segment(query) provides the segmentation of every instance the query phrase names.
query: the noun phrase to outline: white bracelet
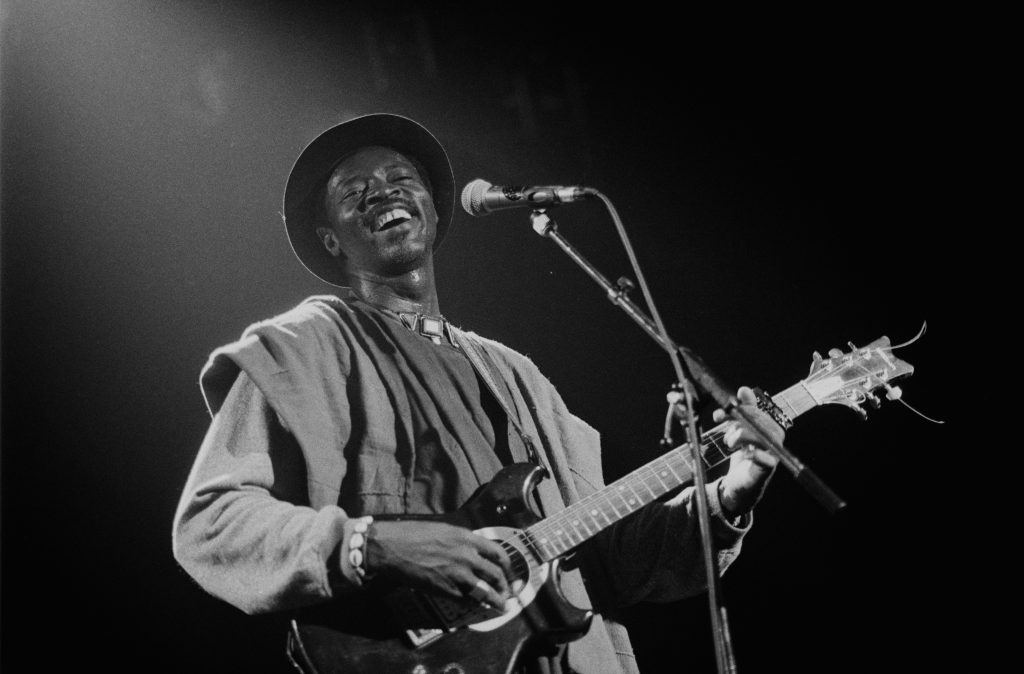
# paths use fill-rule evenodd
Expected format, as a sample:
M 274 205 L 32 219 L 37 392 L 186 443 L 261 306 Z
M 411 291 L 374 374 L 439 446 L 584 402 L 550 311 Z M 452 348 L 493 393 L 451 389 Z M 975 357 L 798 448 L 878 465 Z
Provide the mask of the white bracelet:
M 360 579 L 366 578 L 366 571 L 364 567 L 366 543 L 368 539 L 368 532 L 369 526 L 373 521 L 372 516 L 367 516 L 356 519 L 353 528 L 353 532 L 348 541 L 348 559 L 354 571 Z

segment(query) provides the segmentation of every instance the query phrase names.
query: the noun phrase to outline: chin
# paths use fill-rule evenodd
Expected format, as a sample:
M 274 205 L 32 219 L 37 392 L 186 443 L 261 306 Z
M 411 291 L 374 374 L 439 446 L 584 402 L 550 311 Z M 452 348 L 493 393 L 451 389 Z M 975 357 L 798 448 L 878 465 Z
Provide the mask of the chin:
M 382 252 L 383 267 L 389 275 L 403 274 L 423 266 L 430 254 L 430 247 L 419 244 L 412 245 L 399 245 Z

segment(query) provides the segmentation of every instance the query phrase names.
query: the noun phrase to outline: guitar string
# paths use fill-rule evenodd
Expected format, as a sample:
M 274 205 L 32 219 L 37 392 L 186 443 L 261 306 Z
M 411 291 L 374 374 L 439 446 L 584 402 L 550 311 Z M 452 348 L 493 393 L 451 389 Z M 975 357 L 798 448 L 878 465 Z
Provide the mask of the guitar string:
M 603 489 L 586 496 L 575 503 L 567 510 L 545 521 L 536 524 L 526 530 L 532 538 L 543 539 L 550 539 L 554 533 L 561 542 L 562 536 L 556 532 L 568 529 L 563 522 L 571 516 L 570 511 L 574 513 L 598 505 L 610 505 L 612 512 L 616 510 L 610 500 L 616 495 L 621 496 L 618 490 Z M 663 489 L 665 483 L 658 475 L 657 468 L 672 467 L 666 463 L 673 459 L 684 458 L 681 450 L 687 445 L 683 445 L 616 481 L 613 485 L 622 482 L 631 484 L 630 488 L 637 497 L 643 500 L 631 485 L 642 483 L 650 493 L 655 493 L 650 485 L 660 483 L 659 490 Z M 720 443 L 725 434 L 726 424 L 720 424 L 704 434 L 706 442 L 701 458 L 707 467 L 717 466 L 727 458 L 730 452 Z M 712 464 L 708 458 L 713 448 L 719 455 Z M 610 521 L 607 507 L 597 511 Z M 685 482 L 685 481 L 663 491 L 662 495 Z M 591 515 L 592 520 L 603 530 L 595 516 Z M 567 550 L 580 543 L 575 542 L 570 546 L 565 546 Z M 630 509 L 630 514 L 640 508 Z M 655 495 L 652 500 L 659 498 Z
M 609 509 L 615 513 L 616 521 L 638 510 L 625 503 L 629 512 L 624 516 L 620 516 L 613 502 L 615 496 L 622 498 L 621 487 L 628 485 L 636 497 L 643 500 L 633 487 L 639 483 L 653 495 L 655 490 L 650 487 L 653 483 L 662 493 L 652 497 L 652 501 L 686 482 L 685 479 L 671 488 L 662 490 L 666 483 L 658 474 L 658 470 L 666 467 L 674 471 L 669 461 L 682 458 L 686 463 L 686 469 L 690 470 L 688 457 L 683 457 L 681 450 L 688 445 L 682 445 L 618 480 L 612 484 L 625 483 L 617 490 L 603 489 L 588 495 L 578 501 L 564 511 L 553 517 L 527 528 L 527 535 L 538 540 L 550 540 L 553 535 L 564 548 L 561 554 L 581 543 L 573 540 L 572 532 L 568 533 L 569 545 L 564 542 L 562 533 L 568 530 L 567 522 L 579 533 L 575 523 L 581 519 L 569 520 L 573 513 L 590 510 L 589 515 L 599 531 L 605 528 L 593 513 L 595 505 L 601 506 L 598 513 L 611 523 L 612 518 L 608 514 Z M 707 431 L 704 435 L 705 443 L 701 458 L 707 468 L 720 465 L 733 452 L 722 442 L 729 422 L 725 422 Z M 584 539 L 592 536 L 584 522 L 583 527 L 587 534 Z M 546 545 L 558 552 L 555 542 Z M 711 450 L 717 450 L 718 456 L 713 456 Z

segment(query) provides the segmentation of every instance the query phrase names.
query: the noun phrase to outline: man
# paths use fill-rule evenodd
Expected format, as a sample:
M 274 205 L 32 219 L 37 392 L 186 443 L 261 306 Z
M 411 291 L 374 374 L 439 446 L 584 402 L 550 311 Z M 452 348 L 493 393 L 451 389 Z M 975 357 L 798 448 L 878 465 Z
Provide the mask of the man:
M 358 118 L 328 129 L 304 149 L 291 172 L 285 192 L 285 225 L 296 256 L 318 278 L 346 289 L 344 298 L 314 296 L 283 316 L 249 327 L 240 341 L 215 351 L 203 372 L 202 385 L 213 419 L 183 494 L 174 524 L 174 553 L 180 564 L 208 591 L 249 613 L 280 611 L 331 602 L 334 612 L 354 611 L 374 580 L 477 601 L 495 614 L 514 610 L 511 562 L 506 548 L 465 528 L 430 520 L 389 520 L 384 516 L 454 512 L 506 464 L 531 461 L 545 467 L 552 478 L 537 485 L 538 506 L 549 516 L 602 486 L 598 433 L 569 412 L 555 390 L 528 359 L 506 347 L 451 326 L 442 316 L 434 282 L 433 253 L 449 228 L 455 199 L 453 174 L 444 148 L 426 129 L 403 117 L 379 114 Z M 530 652 L 519 665 L 525 671 L 612 673 L 637 671 L 625 630 L 614 620 L 614 608 L 646 599 L 674 600 L 703 590 L 703 572 L 692 487 L 666 502 L 652 504 L 595 536 L 581 548 L 580 567 L 563 575 L 563 592 L 574 603 L 602 610 L 585 636 L 561 650 Z M 707 485 L 712 522 L 722 569 L 733 560 L 775 461 L 736 426 L 726 440 L 738 448 L 726 477 Z M 743 404 L 754 404 L 750 390 L 740 389 Z

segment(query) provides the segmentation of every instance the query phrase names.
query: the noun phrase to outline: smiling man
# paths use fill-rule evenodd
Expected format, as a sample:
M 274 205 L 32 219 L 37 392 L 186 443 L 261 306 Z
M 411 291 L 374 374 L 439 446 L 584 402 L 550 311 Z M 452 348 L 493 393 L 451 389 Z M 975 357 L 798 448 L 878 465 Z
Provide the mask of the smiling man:
M 417 270 L 425 274 L 432 270 L 432 256 L 427 255 L 436 236 L 437 216 L 429 189 L 423 176 L 412 160 L 387 147 L 367 147 L 342 160 L 327 182 L 324 198 L 324 213 L 327 224 L 316 229 L 327 250 L 343 264 L 350 283 L 361 282 L 379 285 Z
M 527 358 L 502 345 L 451 325 L 442 315 L 434 281 L 434 252 L 450 227 L 455 199 L 453 174 L 445 150 L 426 129 L 404 117 L 380 114 L 357 118 L 327 130 L 305 148 L 291 171 L 285 193 L 285 224 L 295 255 L 318 278 L 343 289 L 342 296 L 313 296 L 288 313 L 249 327 L 239 341 L 214 351 L 200 379 L 213 420 L 186 485 L 175 517 L 173 545 L 177 560 L 207 591 L 252 614 L 315 607 L 328 623 L 371 635 L 308 645 L 301 638 L 325 633 L 293 631 L 290 655 L 300 666 L 330 671 L 331 662 L 372 663 L 366 671 L 420 671 L 408 665 L 442 651 L 445 662 L 464 662 L 462 671 L 618 673 L 637 671 L 627 634 L 614 616 L 617 608 L 648 599 L 668 601 L 703 591 L 703 569 L 692 487 L 592 532 L 562 576 L 560 589 L 568 601 L 600 612 L 574 634 L 538 599 L 522 565 L 534 568 L 536 550 L 484 537 L 459 524 L 430 517 L 460 510 L 507 465 L 520 463 L 542 468 L 551 479 L 540 481 L 530 503 L 548 517 L 602 488 L 599 435 L 570 412 L 550 383 Z M 726 438 L 736 448 L 727 475 L 707 486 L 716 541 L 723 570 L 735 556 L 775 462 L 738 426 Z M 479 613 L 476 625 L 500 625 L 488 631 L 461 630 L 453 646 L 440 646 L 432 634 L 384 630 L 388 600 L 396 588 L 416 588 L 426 596 L 455 598 Z M 752 392 L 741 388 L 740 400 L 753 406 Z M 441 604 L 426 602 L 436 622 Z

